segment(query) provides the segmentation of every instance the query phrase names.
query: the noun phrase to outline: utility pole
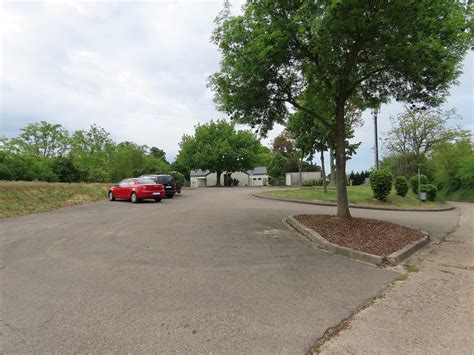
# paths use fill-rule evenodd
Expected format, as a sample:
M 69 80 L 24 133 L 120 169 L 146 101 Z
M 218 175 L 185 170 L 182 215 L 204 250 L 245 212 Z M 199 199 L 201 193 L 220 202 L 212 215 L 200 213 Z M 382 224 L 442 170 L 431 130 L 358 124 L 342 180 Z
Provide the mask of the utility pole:
M 376 108 L 377 109 L 373 109 L 374 121 L 374 137 L 375 143 L 374 147 L 375 151 L 375 164 L 377 171 L 379 167 L 379 162 L 378 139 L 378 134 L 377 121 L 378 109 Z

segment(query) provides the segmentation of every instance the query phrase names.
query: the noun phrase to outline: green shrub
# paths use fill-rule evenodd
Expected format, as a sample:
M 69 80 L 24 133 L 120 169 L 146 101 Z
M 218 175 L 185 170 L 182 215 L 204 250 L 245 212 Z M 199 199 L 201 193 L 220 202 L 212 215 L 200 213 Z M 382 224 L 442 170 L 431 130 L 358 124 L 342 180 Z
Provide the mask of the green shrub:
M 461 182 L 461 187 L 467 189 L 474 188 L 474 153 L 471 153 L 471 155 L 467 157 L 462 160 L 462 164 L 459 169 L 458 173 L 458 177 Z
M 269 184 L 273 186 L 281 186 L 285 185 L 285 181 L 286 181 L 284 177 L 280 177 L 274 178 L 276 177 L 270 177 L 269 180 Z
M 302 186 L 307 187 L 319 186 L 323 186 L 323 180 L 321 179 L 313 179 L 311 180 L 303 181 Z
M 181 193 L 181 189 L 186 183 L 186 179 L 184 175 L 176 171 L 172 171 L 171 175 L 175 181 L 177 193 Z
M 84 174 L 75 166 L 71 158 L 60 157 L 54 159 L 51 165 L 53 172 L 57 177 L 59 182 L 80 182 L 82 179 Z
M 394 185 L 397 195 L 404 197 L 407 193 L 409 188 L 408 187 L 408 180 L 403 176 L 396 176 L 394 180 Z
M 370 185 L 373 192 L 373 196 L 377 199 L 385 202 L 387 198 L 390 193 L 392 187 L 392 183 L 393 177 L 391 173 L 387 171 L 383 170 L 376 170 L 371 173 L 370 178 Z
M 418 175 L 415 175 L 410 178 L 409 183 L 412 190 L 415 194 L 418 194 L 418 179 L 419 179 Z M 421 185 L 423 185 L 428 183 L 428 180 L 426 176 L 422 174 L 421 173 L 420 178 Z
M 313 179 L 314 186 L 323 186 L 323 180 L 321 179 L 315 179 L 314 181 Z
M 429 201 L 434 201 L 437 195 L 437 191 L 438 191 L 436 186 L 431 184 L 422 184 L 420 187 L 420 192 L 425 192 Z

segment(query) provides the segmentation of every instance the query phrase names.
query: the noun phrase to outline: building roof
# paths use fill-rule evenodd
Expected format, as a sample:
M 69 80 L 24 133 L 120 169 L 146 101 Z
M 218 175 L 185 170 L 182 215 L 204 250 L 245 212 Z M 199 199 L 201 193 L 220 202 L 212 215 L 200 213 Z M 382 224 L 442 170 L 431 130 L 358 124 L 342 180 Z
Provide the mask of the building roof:
M 191 170 L 190 172 L 190 176 L 193 177 L 200 177 L 207 176 L 210 172 L 207 170 L 195 169 L 197 170 Z
M 267 175 L 267 168 L 263 166 L 259 167 L 257 167 L 252 170 L 248 170 L 247 173 L 249 175 Z

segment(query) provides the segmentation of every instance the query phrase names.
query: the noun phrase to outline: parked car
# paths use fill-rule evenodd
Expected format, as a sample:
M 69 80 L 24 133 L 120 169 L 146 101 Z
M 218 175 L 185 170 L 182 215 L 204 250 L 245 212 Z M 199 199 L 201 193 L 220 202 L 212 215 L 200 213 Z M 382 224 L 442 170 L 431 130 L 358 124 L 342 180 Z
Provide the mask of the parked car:
M 166 197 L 169 198 L 173 198 L 176 192 L 176 186 L 174 178 L 170 175 L 143 175 L 139 178 L 144 178 L 151 179 L 157 183 L 163 185 L 165 189 Z
M 129 200 L 133 203 L 139 202 L 144 199 L 153 199 L 157 202 L 160 202 L 165 196 L 165 190 L 163 185 L 156 183 L 153 179 L 139 178 L 131 178 L 125 179 L 116 185 L 109 187 L 108 196 L 110 201 L 114 201 L 117 199 L 125 199 Z

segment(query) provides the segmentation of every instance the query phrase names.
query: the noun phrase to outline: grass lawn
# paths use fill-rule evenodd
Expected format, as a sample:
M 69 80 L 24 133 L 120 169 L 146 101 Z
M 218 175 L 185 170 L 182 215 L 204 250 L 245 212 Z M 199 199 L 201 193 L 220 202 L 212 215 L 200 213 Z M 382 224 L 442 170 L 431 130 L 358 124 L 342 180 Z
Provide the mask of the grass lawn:
M 27 182 L 14 182 L 0 181 L 0 219 L 47 211 L 59 208 L 101 200 L 107 198 L 107 192 L 108 184 L 65 183 Z
M 444 200 L 428 201 L 420 203 L 416 197 L 410 190 L 404 198 L 397 195 L 393 189 L 387 200 L 387 202 L 381 202 L 374 199 L 372 193 L 370 186 L 366 185 L 362 185 L 358 186 L 348 186 L 348 199 L 351 204 L 387 206 L 427 208 L 444 206 L 445 204 Z M 328 192 L 325 194 L 322 187 L 304 187 L 302 188 L 297 188 L 273 190 L 264 192 L 263 194 L 269 196 L 284 197 L 305 200 L 336 201 L 336 191 L 335 187 L 328 187 Z

